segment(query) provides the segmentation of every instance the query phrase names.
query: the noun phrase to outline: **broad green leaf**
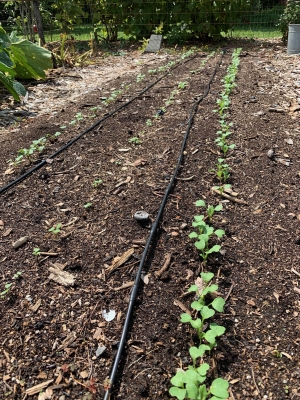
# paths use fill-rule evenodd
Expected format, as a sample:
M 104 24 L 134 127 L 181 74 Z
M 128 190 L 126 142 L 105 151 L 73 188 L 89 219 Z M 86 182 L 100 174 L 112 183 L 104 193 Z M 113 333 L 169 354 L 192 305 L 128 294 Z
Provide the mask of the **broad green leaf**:
M 191 303 L 191 307 L 196 310 L 199 311 L 203 308 L 203 304 L 199 303 L 201 302 L 195 301 Z
M 12 61 L 8 55 L 5 51 L 0 51 L 0 71 L 7 72 L 9 72 L 10 75 L 15 75 L 13 68 L 14 65 Z
M 223 312 L 224 307 L 225 303 L 225 300 L 223 298 L 219 297 L 218 297 L 216 298 L 215 298 L 211 304 L 214 309 L 219 312 Z
M 199 400 L 206 400 L 207 398 L 207 394 L 206 385 L 201 385 L 199 388 Z
M 44 78 L 46 76 L 44 71 L 53 67 L 52 63 L 52 59 L 51 52 L 43 48 L 36 45 L 25 39 L 23 39 L 11 44 L 10 49 L 15 66 L 16 75 L 21 78 L 33 78 L 37 79 Z
M 229 382 L 221 378 L 218 378 L 213 381 L 211 386 L 210 388 L 210 392 L 214 395 L 222 399 L 227 399 L 229 395 L 227 390 L 229 386 Z
M 197 318 L 199 319 L 193 320 L 190 321 L 191 325 L 194 329 L 200 329 L 202 327 L 202 323 L 201 319 Z
M 218 291 L 218 286 L 214 284 L 211 285 L 207 287 L 202 291 L 201 295 L 205 295 L 204 296 L 208 293 L 212 293 L 216 291 L 217 289 Z
M 227 329 L 223 326 L 220 326 L 214 322 L 210 324 L 210 329 L 214 331 L 216 335 L 216 336 L 220 336 L 224 334 L 226 330 Z
M 184 389 L 176 387 L 171 387 L 169 390 L 169 392 L 172 397 L 176 397 L 179 400 L 184 400 L 186 396 L 186 389 Z
M 197 292 L 199 288 L 198 287 L 197 285 L 192 285 L 188 290 L 188 292 Z
M 193 319 L 192 318 L 191 315 L 187 314 L 188 313 L 185 313 L 181 314 L 181 316 L 180 321 L 184 323 L 189 322 Z
M 183 370 L 179 370 L 174 377 L 171 378 L 171 383 L 175 386 L 179 387 L 183 387 L 183 385 L 185 381 L 185 372 Z
M 188 399 L 197 400 L 198 396 L 198 390 L 197 386 L 193 383 L 191 382 L 186 384 L 187 397 Z
M 200 241 L 204 241 L 206 244 L 209 240 L 209 235 L 206 233 L 205 233 L 198 235 L 199 242 Z
M 204 281 L 205 282 L 207 283 L 210 282 L 210 281 L 214 276 L 215 275 L 211 272 L 206 272 L 208 273 L 203 272 L 200 274 L 201 277 Z
M 196 215 L 195 217 L 194 215 L 194 220 L 197 222 L 202 222 L 204 218 L 204 215 Z
M 219 245 L 215 245 L 207 251 L 207 254 L 210 254 L 214 252 L 219 252 L 221 248 L 221 246 Z
M 26 94 L 26 90 L 23 85 L 13 80 L 13 78 L 9 76 L 7 76 L 2 72 L 0 70 L 0 84 L 1 82 L 5 88 L 11 93 L 15 100 L 19 101 L 21 96 Z
M 208 330 L 204 335 L 204 337 L 210 344 L 214 344 L 216 342 L 215 338 L 216 340 L 216 333 L 213 331 L 212 330 Z
M 207 243 L 203 240 L 195 242 L 195 247 L 199 250 L 203 250 L 205 248 L 206 244 Z
M 206 350 L 210 350 L 209 346 L 205 345 L 200 345 L 198 348 L 194 346 L 192 346 L 189 350 L 190 355 L 193 360 L 195 360 L 200 357 L 204 357 L 203 356 Z
M 198 373 L 202 376 L 206 376 L 206 374 L 209 369 L 209 365 L 207 363 L 203 363 L 200 367 L 197 368 Z
M 206 205 L 204 200 L 199 200 L 197 201 L 196 201 L 195 205 L 198 207 L 205 207 Z
M 196 232 L 192 232 L 189 234 L 189 238 L 193 239 L 194 238 L 198 238 L 198 234 Z
M 4 29 L 0 26 L 0 48 L 8 48 L 10 46 L 11 42 L 10 38 L 9 37 L 6 33 Z
M 215 313 L 215 311 L 206 306 L 204 306 L 201 311 L 202 318 L 204 319 L 208 319 L 212 317 Z
M 210 226 L 207 225 L 206 228 L 206 233 L 208 236 L 212 235 L 213 231 L 214 233 L 214 228 Z
M 225 233 L 225 231 L 221 229 L 219 229 L 214 232 L 217 237 L 221 238 Z
M 186 383 L 191 382 L 195 384 L 198 382 L 198 378 L 199 376 L 196 370 L 192 369 L 188 369 L 190 370 L 185 371 L 185 381 Z

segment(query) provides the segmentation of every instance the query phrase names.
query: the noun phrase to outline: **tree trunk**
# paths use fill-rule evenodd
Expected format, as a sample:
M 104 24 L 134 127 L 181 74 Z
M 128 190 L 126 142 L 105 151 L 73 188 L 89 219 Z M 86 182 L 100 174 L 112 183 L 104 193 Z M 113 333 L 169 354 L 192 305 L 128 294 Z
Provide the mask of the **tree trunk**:
M 42 47 L 45 43 L 45 39 L 43 29 L 42 20 L 39 8 L 39 4 L 38 0 L 33 0 L 33 10 L 36 23 L 37 27 L 37 32 L 40 40 L 40 44 Z

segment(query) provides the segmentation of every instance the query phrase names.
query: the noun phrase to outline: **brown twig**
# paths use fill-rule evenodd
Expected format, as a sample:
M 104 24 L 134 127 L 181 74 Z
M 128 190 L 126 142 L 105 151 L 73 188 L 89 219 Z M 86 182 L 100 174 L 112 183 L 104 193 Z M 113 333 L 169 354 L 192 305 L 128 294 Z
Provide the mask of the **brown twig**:
M 212 187 L 212 191 L 220 195 L 225 198 L 239 204 L 249 205 L 248 204 L 246 201 L 239 199 L 237 199 L 223 192 L 220 192 L 220 190 L 213 188 Z
M 225 303 L 228 299 L 233 289 L 234 285 L 234 284 L 233 282 L 227 294 L 224 299 L 225 301 Z
M 251 367 L 252 376 L 254 384 L 256 388 L 256 389 L 260 395 L 260 391 L 256 383 L 255 377 L 254 374 L 253 368 Z
M 170 254 L 166 254 L 165 259 L 166 257 L 166 260 L 162 268 L 159 270 L 155 272 L 155 276 L 158 278 L 166 271 L 170 264 L 172 255 L 169 253 Z

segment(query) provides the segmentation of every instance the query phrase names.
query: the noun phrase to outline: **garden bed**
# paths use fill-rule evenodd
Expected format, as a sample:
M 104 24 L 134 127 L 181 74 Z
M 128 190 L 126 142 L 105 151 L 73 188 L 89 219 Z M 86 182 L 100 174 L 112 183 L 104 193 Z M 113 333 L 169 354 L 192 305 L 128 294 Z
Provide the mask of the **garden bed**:
M 204 267 L 189 234 L 192 231 L 193 216 L 200 212 L 194 201 L 204 199 L 206 203 L 216 205 L 221 201 L 224 209 L 212 217 L 216 228 L 225 229 L 225 236 L 219 241 L 223 252 L 211 255 L 204 269 L 214 273 L 219 292 L 226 300 L 224 312 L 215 317 L 215 321 L 227 328 L 208 361 L 214 367 L 210 379 L 217 376 L 229 380 L 231 400 L 297 398 L 299 395 L 299 178 L 298 56 L 286 57 L 286 50 L 277 42 L 230 45 L 221 61 L 222 54 L 199 51 L 180 60 L 181 52 L 163 52 L 159 55 L 122 54 L 117 76 L 103 74 L 117 57 L 99 62 L 95 67 L 89 67 L 80 78 L 81 71 L 63 71 L 59 78 L 52 74 L 48 81 L 30 89 L 35 100 L 44 93 L 49 96 L 49 110 L 32 108 L 37 115 L 17 125 L 0 130 L 0 182 L 2 187 L 31 167 L 26 160 L 15 166 L 6 162 L 15 159 L 20 148 L 29 148 L 32 140 L 47 137 L 47 144 L 41 155 L 33 154 L 32 163 L 53 153 L 65 143 L 105 115 L 137 95 L 168 69 L 158 70 L 161 65 L 174 69 L 152 88 L 109 118 L 108 118 L 45 166 L 0 196 L 0 289 L 12 283 L 1 300 L 0 376 L 3 383 L 0 386 L 1 398 L 26 399 L 26 389 L 45 383 L 50 399 L 103 399 L 107 380 L 118 347 L 132 286 L 142 253 L 164 194 L 177 162 L 192 104 L 204 93 L 216 67 L 215 75 L 208 96 L 199 104 L 176 182 L 165 208 L 163 218 L 146 262 L 141 285 L 112 397 L 117 399 L 168 399 L 171 378 L 179 367 L 186 368 L 190 364 L 189 347 L 195 343 L 195 334 L 187 325 L 180 322 L 181 307 L 189 307 L 194 295 L 187 292 Z M 231 61 L 232 48 L 243 47 L 236 81 L 237 85 L 232 94 L 228 121 L 233 123 L 230 142 L 237 145 L 225 158 L 231 169 L 228 181 L 243 203 L 220 197 L 211 188 L 219 184 L 214 171 L 219 155 L 215 140 L 219 129 L 218 115 L 213 111 L 222 89 L 222 80 Z M 73 92 L 77 95 L 71 99 L 71 91 L 56 90 L 62 88 L 62 80 L 83 81 L 91 70 L 93 83 L 90 90 L 74 84 Z M 62 269 L 76 279 L 71 287 L 55 282 L 49 268 Z M 142 225 L 133 218 L 136 210 L 149 212 L 150 221 Z M 128 260 L 116 267 L 116 257 L 130 254 Z M 14 250 L 12 243 L 25 236 L 26 243 Z M 169 256 L 170 262 L 165 272 L 157 274 Z M 104 312 L 116 311 L 111 322 Z M 70 102 L 61 103 L 64 95 Z M 168 63 L 180 61 L 177 67 Z

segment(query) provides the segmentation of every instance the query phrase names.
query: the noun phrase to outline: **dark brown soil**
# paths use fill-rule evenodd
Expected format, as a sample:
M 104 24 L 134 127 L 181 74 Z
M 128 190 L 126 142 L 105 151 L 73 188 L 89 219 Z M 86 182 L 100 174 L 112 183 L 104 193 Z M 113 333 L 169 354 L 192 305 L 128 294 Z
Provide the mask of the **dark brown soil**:
M 112 399 L 169 399 L 170 379 L 179 367 L 185 368 L 190 364 L 189 347 L 195 342 L 195 334 L 187 325 L 180 323 L 179 301 L 188 309 L 194 297 L 186 291 L 203 269 L 214 272 L 220 294 L 227 299 L 224 312 L 213 319 L 226 327 L 226 334 L 220 338 L 216 349 L 207 361 L 215 366 L 214 374 L 230 381 L 231 400 L 299 398 L 299 277 L 298 272 L 300 235 L 299 186 L 299 154 L 300 147 L 297 110 L 291 111 L 286 104 L 289 100 L 283 73 L 288 64 L 297 69 L 298 57 L 287 58 L 279 44 L 244 45 L 228 118 L 233 123 L 231 141 L 236 147 L 227 157 L 231 170 L 230 183 L 241 203 L 222 198 L 210 189 L 219 183 L 213 170 L 220 154 L 214 142 L 219 128 L 218 117 L 214 111 L 234 46 L 229 46 L 206 97 L 197 109 L 179 173 L 148 255 L 134 311 Z M 102 399 L 119 342 L 132 286 L 121 288 L 127 283 L 133 281 L 153 222 L 177 162 L 191 109 L 196 99 L 203 94 L 221 56 L 218 52 L 206 61 L 207 53 L 198 51 L 151 89 L 98 126 L 41 169 L 2 195 L 0 206 L 0 291 L 9 283 L 13 283 L 9 291 L 1 300 L 0 359 L 0 399 L 26 399 L 26 389 L 48 381 L 48 397 L 40 395 L 40 399 Z M 92 93 L 57 113 L 54 118 L 36 117 L 21 123 L 17 138 L 2 132 L 0 155 L 0 181 L 3 186 L 55 151 L 102 116 L 136 95 L 158 77 L 149 75 L 146 67 L 141 71 L 146 77 L 138 83 L 134 75 L 121 77 L 108 83 L 105 89 L 108 93 L 130 83 L 130 87 L 113 102 L 96 113 L 90 109 L 102 103 L 103 93 Z M 223 211 L 213 217 L 213 227 L 225 229 L 226 234 L 221 240 L 222 254 L 211 255 L 205 267 L 188 235 L 192 229 L 193 216 L 200 212 L 194 205 L 199 198 L 210 204 L 223 203 Z M 48 143 L 42 155 L 13 168 L 6 161 L 15 158 L 18 149 L 29 146 L 31 141 L 58 131 L 63 124 L 67 126 L 62 135 Z M 76 278 L 74 286 L 65 286 L 52 280 L 49 269 L 56 263 Z M 187 87 L 179 92 L 161 117 L 154 117 L 181 82 L 187 82 Z M 126 262 L 110 272 L 113 260 L 131 249 L 135 250 Z M 138 210 L 144 210 L 151 215 L 149 224 L 139 224 L 133 217 Z M 159 277 L 155 274 L 163 265 L 168 255 L 172 255 L 169 268 Z M 103 316 L 103 310 L 115 310 L 116 317 L 108 323 Z M 25 235 L 29 240 L 16 250 L 11 244 Z M 79 111 L 85 117 L 73 127 L 69 123 Z M 63 225 L 56 236 L 48 230 L 59 223 Z M 32 255 L 34 247 L 53 255 Z M 107 347 L 102 354 L 95 356 L 99 346 Z M 168 61 L 178 60 L 179 54 L 171 54 Z M 271 148 L 276 152 L 271 159 L 266 154 Z M 275 63 L 275 71 L 265 68 Z M 139 145 L 129 140 L 139 137 Z M 93 188 L 95 179 L 103 182 Z

